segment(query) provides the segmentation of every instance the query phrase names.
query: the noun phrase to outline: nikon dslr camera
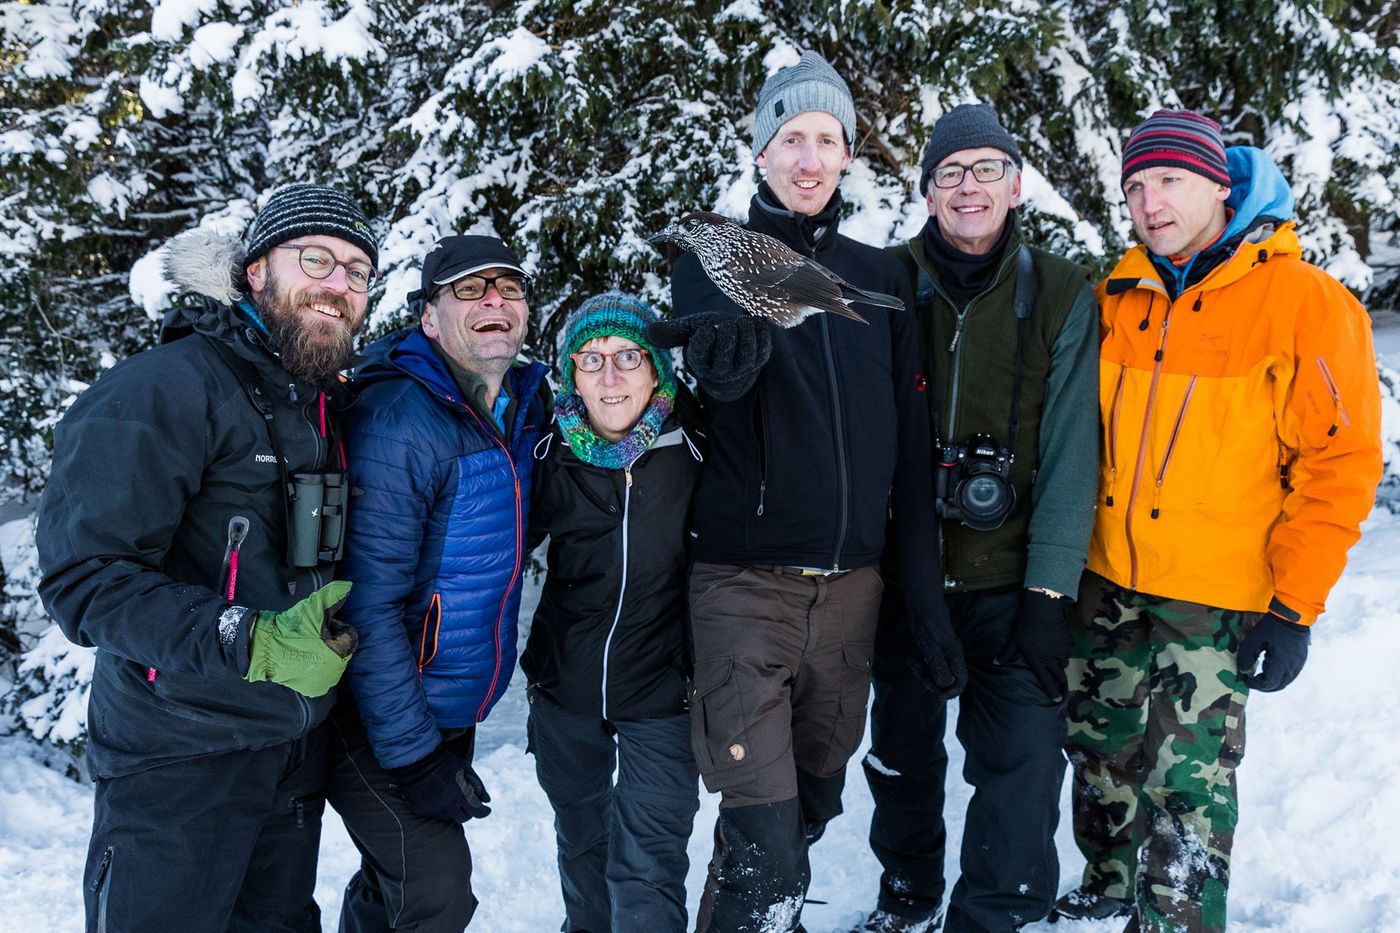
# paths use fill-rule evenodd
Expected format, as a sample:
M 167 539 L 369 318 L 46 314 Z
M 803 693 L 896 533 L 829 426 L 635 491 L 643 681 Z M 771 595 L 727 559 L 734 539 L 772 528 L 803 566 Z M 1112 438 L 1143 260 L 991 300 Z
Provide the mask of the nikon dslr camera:
M 967 445 L 945 445 L 940 447 L 935 486 L 937 513 L 942 518 L 960 521 L 969 528 L 980 531 L 989 531 L 1000 527 L 1015 506 L 1016 494 L 1010 479 L 1011 466 L 1014 459 L 1012 451 L 998 446 L 990 434 L 974 434 Z

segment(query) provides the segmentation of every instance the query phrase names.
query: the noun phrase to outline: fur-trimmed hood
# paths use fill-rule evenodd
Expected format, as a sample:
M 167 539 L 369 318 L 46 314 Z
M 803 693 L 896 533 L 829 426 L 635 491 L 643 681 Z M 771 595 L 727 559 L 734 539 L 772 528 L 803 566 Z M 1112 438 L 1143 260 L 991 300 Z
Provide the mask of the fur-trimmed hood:
M 175 236 L 166 244 L 163 271 L 166 279 L 178 286 L 181 292 L 208 297 L 221 304 L 232 305 L 239 299 L 246 288 L 246 279 L 243 266 L 244 250 L 241 240 L 234 236 L 205 229 L 192 229 Z
M 178 297 L 162 323 L 160 343 L 168 343 L 197 331 L 229 341 L 235 331 L 260 327 L 247 317 L 251 309 L 243 308 L 247 283 L 243 264 L 244 248 L 238 237 L 205 229 L 193 229 L 175 236 L 166 244 L 163 268 L 164 277 L 178 288 Z M 250 334 L 249 342 L 260 342 Z

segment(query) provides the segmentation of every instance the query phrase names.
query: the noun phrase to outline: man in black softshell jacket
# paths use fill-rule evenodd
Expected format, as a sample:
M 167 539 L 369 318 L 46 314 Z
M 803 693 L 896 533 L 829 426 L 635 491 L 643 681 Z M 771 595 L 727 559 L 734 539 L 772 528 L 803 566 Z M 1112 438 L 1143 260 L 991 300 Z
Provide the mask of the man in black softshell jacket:
M 903 556 L 920 672 L 935 690 L 957 692 L 962 661 L 942 601 L 931 484 L 929 431 L 911 312 L 855 305 L 868 324 L 821 313 L 788 330 L 742 314 L 708 279 L 694 256 L 679 260 L 671 283 L 676 322 L 653 327 L 659 343 L 686 345 L 686 361 L 711 414 L 710 447 L 696 499 L 690 601 L 695 667 L 691 705 L 693 748 L 707 789 L 722 793 L 715 849 L 698 918 L 700 931 L 796 930 L 810 877 L 807 850 L 841 808 L 844 768 L 863 735 L 887 525 Z M 854 104 L 846 84 L 822 57 L 811 51 L 769 78 L 760 93 L 753 150 L 766 178 L 751 203 L 747 227 L 778 239 L 861 288 L 897 296 L 911 309 L 914 297 L 897 260 L 838 233 L 842 203 L 837 187 L 851 156 L 855 127 Z
M 321 723 L 356 640 L 333 616 L 349 586 L 332 580 L 338 543 L 336 496 L 349 491 L 339 429 L 340 369 L 348 363 L 375 273 L 377 247 L 364 214 L 341 192 L 324 186 L 290 185 L 271 194 L 245 242 L 203 230 L 187 232 L 167 246 L 166 275 L 188 295 L 166 318 L 160 346 L 118 364 L 81 395 L 56 428 L 53 469 L 39 511 L 37 539 L 43 602 L 71 641 L 97 648 L 88 715 L 88 766 L 96 785 L 94 824 L 84 879 L 88 930 L 320 931 L 313 893 L 326 770 Z

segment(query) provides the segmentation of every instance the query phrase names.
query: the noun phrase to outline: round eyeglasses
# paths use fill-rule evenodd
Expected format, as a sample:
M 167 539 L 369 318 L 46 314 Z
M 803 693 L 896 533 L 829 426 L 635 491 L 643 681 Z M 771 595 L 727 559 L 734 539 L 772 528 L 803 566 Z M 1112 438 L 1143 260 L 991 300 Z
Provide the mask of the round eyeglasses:
M 648 356 L 647 350 L 639 348 L 628 348 L 608 353 L 594 351 L 583 351 L 569 354 L 576 367 L 580 372 L 593 373 L 602 370 L 607 360 L 611 359 L 616 369 L 620 371 L 632 371 L 638 369 Z
M 346 262 L 338 260 L 330 250 L 324 247 L 312 245 L 282 244 L 273 248 L 296 250 L 299 256 L 299 264 L 302 271 L 308 276 L 314 279 L 325 279 L 332 275 L 337 266 L 344 267 L 347 286 L 351 291 L 358 293 L 366 293 L 373 283 L 376 274 L 374 268 L 369 262 L 357 261 Z

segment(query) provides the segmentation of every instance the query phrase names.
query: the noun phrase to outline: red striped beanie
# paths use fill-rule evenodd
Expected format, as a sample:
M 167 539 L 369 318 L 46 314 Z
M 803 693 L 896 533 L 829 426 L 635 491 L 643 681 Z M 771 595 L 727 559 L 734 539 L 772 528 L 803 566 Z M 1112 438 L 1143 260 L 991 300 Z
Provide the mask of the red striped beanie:
M 1231 185 L 1220 127 L 1216 121 L 1192 111 L 1160 109 L 1133 130 L 1123 149 L 1121 183 L 1133 174 L 1149 167 L 1168 166 L 1183 168 L 1227 187 Z

